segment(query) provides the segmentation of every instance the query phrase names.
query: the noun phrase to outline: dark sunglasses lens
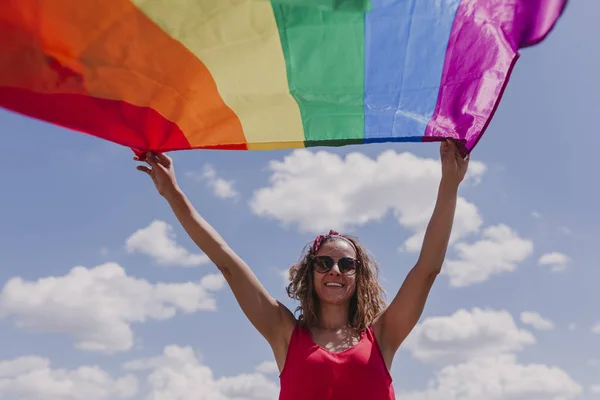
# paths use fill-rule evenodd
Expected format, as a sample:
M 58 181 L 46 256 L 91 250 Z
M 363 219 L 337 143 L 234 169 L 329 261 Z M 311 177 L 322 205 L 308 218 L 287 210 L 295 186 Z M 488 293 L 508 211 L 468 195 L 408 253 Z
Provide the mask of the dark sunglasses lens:
M 343 258 L 339 260 L 338 264 L 341 272 L 345 273 L 346 272 L 350 272 L 355 270 L 356 266 L 355 260 L 354 260 L 350 258 Z
M 317 257 L 315 261 L 315 269 L 319 272 L 323 272 L 321 273 L 328 272 L 333 266 L 333 261 L 330 257 L 326 256 L 320 256 L 322 257 Z

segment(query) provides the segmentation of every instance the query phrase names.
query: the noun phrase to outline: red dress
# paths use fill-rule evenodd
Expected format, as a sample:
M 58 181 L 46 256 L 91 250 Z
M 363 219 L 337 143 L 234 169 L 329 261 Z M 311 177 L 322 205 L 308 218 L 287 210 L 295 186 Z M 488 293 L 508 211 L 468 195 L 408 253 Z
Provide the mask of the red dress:
M 310 331 L 297 325 L 292 334 L 284 368 L 280 376 L 280 384 L 281 390 L 279 400 L 344 400 L 357 399 L 380 400 L 395 400 L 392 380 L 371 327 L 362 332 L 359 343 L 348 349 L 338 353 L 331 352 L 317 345 L 312 339 Z

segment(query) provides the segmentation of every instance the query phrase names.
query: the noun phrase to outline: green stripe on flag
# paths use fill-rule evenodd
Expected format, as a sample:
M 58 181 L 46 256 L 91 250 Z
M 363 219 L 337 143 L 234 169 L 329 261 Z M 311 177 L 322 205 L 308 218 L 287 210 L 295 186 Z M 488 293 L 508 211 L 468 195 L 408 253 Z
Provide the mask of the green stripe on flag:
M 364 13 L 350 12 L 324 11 L 313 8 L 272 3 L 286 62 L 289 90 L 300 106 L 307 147 L 321 144 L 336 145 L 362 142 L 364 138 L 364 80 L 365 34 Z
M 322 10 L 353 11 L 369 11 L 371 0 L 271 0 L 272 4 L 277 5 L 289 5 L 294 6 L 315 7 Z

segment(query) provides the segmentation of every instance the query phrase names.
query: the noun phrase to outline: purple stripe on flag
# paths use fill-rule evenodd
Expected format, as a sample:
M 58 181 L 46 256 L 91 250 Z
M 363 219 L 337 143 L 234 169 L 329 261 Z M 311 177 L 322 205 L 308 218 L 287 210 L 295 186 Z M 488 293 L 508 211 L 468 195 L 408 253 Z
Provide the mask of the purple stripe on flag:
M 485 131 L 497 107 L 510 76 L 511 70 L 519 55 L 519 49 L 540 42 L 554 26 L 568 0 L 463 0 L 457 11 L 448 45 L 440 89 L 435 110 L 426 130 L 424 140 L 431 140 L 435 137 L 451 137 L 465 141 L 467 153 L 471 151 Z

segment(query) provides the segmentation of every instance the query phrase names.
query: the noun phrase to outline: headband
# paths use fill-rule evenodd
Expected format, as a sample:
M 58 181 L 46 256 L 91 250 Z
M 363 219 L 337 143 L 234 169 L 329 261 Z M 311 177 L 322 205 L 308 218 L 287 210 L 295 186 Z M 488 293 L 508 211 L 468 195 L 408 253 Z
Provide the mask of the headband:
M 348 239 L 343 236 L 339 233 L 331 229 L 327 235 L 323 234 L 318 235 L 315 239 L 312 248 L 313 253 L 316 253 L 320 247 L 324 240 L 334 237 L 344 240 L 352 245 L 352 247 L 356 249 L 355 245 Z

